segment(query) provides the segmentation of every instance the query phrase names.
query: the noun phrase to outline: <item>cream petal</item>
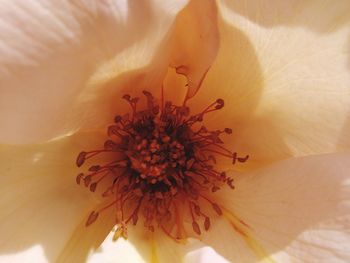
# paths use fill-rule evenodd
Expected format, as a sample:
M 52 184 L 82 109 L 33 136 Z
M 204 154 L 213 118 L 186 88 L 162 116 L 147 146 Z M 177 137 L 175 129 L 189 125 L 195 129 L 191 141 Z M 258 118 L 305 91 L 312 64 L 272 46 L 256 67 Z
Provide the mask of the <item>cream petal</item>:
M 179 244 L 158 232 L 152 236 L 147 233 L 145 235 L 145 229 L 142 227 L 138 233 L 133 235 L 126 240 L 122 239 L 115 241 L 112 240 L 113 232 L 108 236 L 102 244 L 100 250 L 93 254 L 88 261 L 88 263 L 101 262 L 126 262 L 135 263 L 140 262 L 157 263 L 161 263 L 165 262 L 174 263 L 182 262 L 186 247 L 181 244 Z M 129 233 L 134 231 L 134 229 L 129 228 Z
M 185 262 L 188 263 L 197 263 L 206 262 L 225 263 L 231 263 L 228 261 L 223 257 L 217 253 L 210 247 L 206 246 L 188 253 L 185 259 Z
M 222 190 L 218 196 L 218 201 L 225 208 L 223 217 L 227 220 L 226 234 L 218 235 L 213 229 L 205 241 L 206 244 L 220 248 L 216 251 L 229 260 L 243 262 L 350 262 L 350 203 L 349 154 L 331 154 L 326 155 L 292 158 L 251 173 L 244 174 L 230 173 L 236 179 L 235 190 Z M 240 253 L 234 254 L 221 250 L 221 244 L 226 244 L 233 239 L 233 235 L 237 236 L 246 246 L 245 250 L 239 245 L 242 249 Z M 246 255 L 255 253 L 255 260 L 247 259 Z M 232 245 L 232 251 L 236 251 L 236 246 Z
M 0 142 L 23 143 L 40 141 L 64 134 L 82 126 L 86 127 L 91 121 L 99 123 L 98 117 L 111 110 L 111 97 L 120 98 L 118 90 L 95 84 L 97 77 L 100 82 L 102 74 L 105 79 L 111 79 L 129 70 L 134 70 L 148 64 L 172 24 L 177 13 L 185 5 L 187 1 L 162 1 L 158 0 L 146 1 L 66 1 L 55 2 L 46 0 L 40 0 L 33 2 L 15 0 L 2 3 L 0 10 L 0 68 L 1 104 L 0 117 L 2 128 L 0 134 Z M 112 63 L 114 70 L 103 75 L 107 62 Z M 106 96 L 110 99 L 108 104 L 101 103 Z
M 48 262 L 45 256 L 45 253 L 40 245 L 36 245 L 24 251 L 19 252 L 15 254 L 5 255 L 0 255 L 0 262 L 6 263 L 11 262 L 9 263 L 16 262 L 24 262 L 24 258 L 26 263 L 44 263 Z
M 186 253 L 195 246 L 190 244 L 191 240 L 185 243 L 179 243 L 171 239 L 160 230 L 157 230 L 153 233 L 147 231 L 141 223 L 136 226 L 128 227 L 128 239 L 126 240 L 121 238 L 116 241 L 112 241 L 113 232 L 107 237 L 101 245 L 101 248 L 91 255 L 87 263 L 102 262 L 130 262 L 134 263 L 138 262 L 161 263 L 165 262 L 174 263 L 183 262 Z M 81 248 L 77 245 L 74 250 L 78 250 Z M 71 253 L 76 253 L 73 249 Z
M 83 187 L 75 185 L 75 177 L 78 173 L 74 160 L 83 147 L 99 147 L 105 137 L 98 134 L 78 134 L 40 145 L 14 146 L 0 145 L 0 190 L 1 194 L 0 203 L 0 262 L 27 262 L 28 255 L 34 255 L 35 262 L 54 262 L 79 223 L 84 220 L 89 212 L 97 203 L 96 197 Z
M 277 1 L 252 0 L 248 1 L 219 1 L 219 13 L 220 49 L 216 60 L 203 83 L 201 90 L 194 100 L 199 100 L 199 106 L 210 99 L 224 98 L 227 106 L 219 113 L 208 116 L 207 120 L 211 125 L 232 127 L 235 133 L 228 143 L 232 148 L 243 154 L 251 154 L 251 162 L 262 164 L 286 157 L 335 152 L 349 149 L 350 141 L 348 136 L 350 103 L 349 36 L 349 22 L 350 2 L 346 0 L 321 2 L 317 0 L 305 1 L 300 0 L 286 1 Z
M 96 253 L 93 254 L 87 262 L 90 263 L 98 263 L 102 262 L 107 263 L 123 262 L 128 263 L 145 263 L 151 261 L 144 260 L 138 252 L 137 248 L 130 242 L 126 240 L 122 239 L 116 242 L 112 240 L 114 234 L 111 232 Z

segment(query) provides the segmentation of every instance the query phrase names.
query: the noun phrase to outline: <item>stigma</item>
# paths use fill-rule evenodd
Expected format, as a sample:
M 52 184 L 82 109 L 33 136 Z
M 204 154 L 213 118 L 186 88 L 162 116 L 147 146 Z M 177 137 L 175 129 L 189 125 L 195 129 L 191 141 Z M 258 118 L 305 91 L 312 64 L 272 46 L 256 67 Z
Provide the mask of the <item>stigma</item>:
M 115 116 L 113 124 L 107 128 L 107 138 L 102 149 L 80 152 L 75 163 L 79 167 L 83 166 L 87 160 L 101 154 L 108 155 L 111 160 L 105 163 L 89 166 L 86 173 L 80 173 L 76 178 L 76 182 L 87 187 L 94 193 L 98 187 L 102 187 L 102 196 L 107 200 L 105 205 L 98 210 L 92 211 L 86 222 L 87 227 L 96 221 L 101 213 L 107 209 L 115 209 L 116 224 L 115 239 L 120 237 L 127 238 L 127 226 L 141 223 L 147 231 L 162 231 L 175 240 L 184 239 L 189 236 L 198 235 L 210 229 L 213 215 L 218 216 L 222 215 L 222 209 L 214 200 L 213 195 L 223 187 L 228 187 L 234 189 L 233 179 L 226 175 L 225 171 L 219 171 L 215 168 L 217 156 L 230 158 L 233 165 L 237 162 L 246 162 L 249 156 L 240 157 L 237 153 L 225 148 L 221 136 L 231 134 L 232 130 L 228 128 L 217 130 L 209 130 L 203 125 L 204 115 L 220 110 L 224 107 L 223 99 L 218 99 L 199 112 L 192 114 L 185 101 L 182 105 L 175 105 L 169 101 L 158 102 L 150 92 L 143 91 L 146 106 L 142 109 L 138 109 L 140 98 L 124 94 L 123 99 L 130 105 L 130 113 Z M 185 230 L 184 221 L 190 222 L 190 233 Z

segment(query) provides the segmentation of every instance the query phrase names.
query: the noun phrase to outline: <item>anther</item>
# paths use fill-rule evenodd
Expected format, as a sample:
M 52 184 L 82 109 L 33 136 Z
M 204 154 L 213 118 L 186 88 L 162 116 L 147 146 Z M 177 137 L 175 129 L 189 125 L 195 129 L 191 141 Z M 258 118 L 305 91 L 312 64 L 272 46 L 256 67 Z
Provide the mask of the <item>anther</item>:
M 88 226 L 95 222 L 97 219 L 99 215 L 99 213 L 94 211 L 93 210 L 90 214 L 86 223 L 86 226 Z
M 130 101 L 131 97 L 129 94 L 125 94 L 125 96 L 124 94 L 122 98 L 128 101 Z
M 210 227 L 210 221 L 209 217 L 205 217 L 204 226 L 205 230 L 208 231 Z
M 220 109 L 224 107 L 224 100 L 222 99 L 217 99 L 216 103 L 218 104 L 215 106 L 215 109 Z
M 192 227 L 195 233 L 199 235 L 201 235 L 200 227 L 199 226 L 197 222 L 195 221 L 192 222 Z
M 116 115 L 118 116 L 115 116 L 114 121 L 116 123 L 120 123 L 122 121 L 122 117 L 120 115 Z
M 224 129 L 225 133 L 230 134 L 232 134 L 232 129 L 228 128 L 226 128 Z
M 79 185 L 81 181 L 84 176 L 84 174 L 83 173 L 79 173 L 76 178 L 76 183 Z
M 222 215 L 222 211 L 220 207 L 218 207 L 220 206 L 215 203 L 212 203 L 212 206 L 215 211 L 218 215 Z
M 79 167 L 83 165 L 85 161 L 86 155 L 88 153 L 84 152 L 80 152 L 76 160 L 76 165 Z

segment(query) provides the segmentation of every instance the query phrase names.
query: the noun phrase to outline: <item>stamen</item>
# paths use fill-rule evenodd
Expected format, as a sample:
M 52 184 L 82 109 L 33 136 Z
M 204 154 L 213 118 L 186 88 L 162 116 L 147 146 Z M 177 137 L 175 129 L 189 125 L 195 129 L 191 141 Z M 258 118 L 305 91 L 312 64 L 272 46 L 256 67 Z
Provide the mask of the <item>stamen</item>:
M 123 96 L 131 108 L 131 114 L 117 115 L 114 119 L 114 124 L 110 125 L 107 130 L 108 138 L 103 145 L 103 149 L 91 151 L 81 151 L 76 160 L 76 164 L 79 168 L 89 159 L 100 154 L 109 155 L 114 160 L 104 164 L 96 164 L 89 167 L 87 174 L 79 173 L 76 178 L 76 183 L 89 187 L 90 191 L 94 193 L 102 181 L 109 184 L 102 194 L 103 197 L 115 198 L 114 200 L 97 211 L 92 211 L 86 222 L 86 226 L 93 224 L 104 210 L 112 208 L 116 209 L 115 221 L 117 225 L 113 239 L 116 240 L 120 237 L 127 238 L 127 226 L 131 224 L 136 225 L 142 218 L 144 227 L 153 233 L 158 228 L 171 238 L 175 240 L 187 237 L 181 220 L 187 217 L 192 221 L 192 232 L 198 235 L 202 233 L 200 222 L 205 231 L 209 231 L 211 224 L 210 216 L 222 216 L 222 209 L 217 203 L 213 202 L 211 196 L 226 186 L 234 188 L 233 179 L 227 176 L 225 172 L 221 172 L 214 169 L 217 155 L 232 159 L 232 163 L 248 161 L 249 156 L 241 157 L 236 153 L 224 147 L 220 136 L 224 134 L 231 135 L 233 130 L 229 128 L 211 131 L 202 125 L 198 130 L 197 125 L 204 121 L 204 115 L 224 108 L 224 103 L 223 99 L 218 99 L 199 113 L 192 115 L 185 102 L 180 107 L 169 101 L 164 102 L 164 91 L 162 87 L 160 105 L 152 94 L 147 91 L 142 91 L 147 101 L 145 110 L 137 110 L 138 98 L 134 98 L 127 94 Z M 203 202 L 209 203 L 212 209 L 203 208 Z

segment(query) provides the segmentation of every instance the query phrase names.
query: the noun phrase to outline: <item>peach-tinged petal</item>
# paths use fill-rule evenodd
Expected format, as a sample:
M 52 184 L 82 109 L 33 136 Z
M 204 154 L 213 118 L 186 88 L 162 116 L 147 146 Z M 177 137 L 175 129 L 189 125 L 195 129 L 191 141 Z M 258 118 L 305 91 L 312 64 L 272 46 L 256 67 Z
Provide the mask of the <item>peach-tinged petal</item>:
M 92 116 L 106 115 L 106 110 L 110 110 L 97 99 L 104 96 L 108 97 L 120 95 L 115 88 L 107 90 L 98 85 L 93 90 L 88 88 L 92 77 L 107 61 L 113 61 L 114 65 L 113 78 L 125 71 L 142 67 L 149 63 L 172 24 L 178 11 L 185 5 L 187 1 L 61 1 L 57 2 L 44 0 L 34 1 L 3 1 L 0 10 L 0 84 L 1 88 L 0 109 L 0 120 L 2 124 L 0 135 L 0 142 L 26 143 L 45 140 L 63 134 L 80 127 Z M 101 109 L 95 104 L 98 100 Z M 83 106 L 77 106 L 83 102 Z
M 221 45 L 217 59 L 208 73 L 198 97 L 201 101 L 210 97 L 223 97 L 226 102 L 226 108 L 219 113 L 208 117 L 210 122 L 217 123 L 233 128 L 235 133 L 230 143 L 233 148 L 239 152 L 251 154 L 251 161 L 261 164 L 290 156 L 298 156 L 348 150 L 350 146 L 350 141 L 347 135 L 349 131 L 350 91 L 349 46 L 349 21 L 350 4 L 348 0 L 334 1 L 274 1 L 274 5 L 268 1 L 250 0 L 252 1 L 219 1 L 219 11 L 220 15 L 219 24 Z
M 81 186 L 76 186 L 75 177 L 78 172 L 74 162 L 78 153 L 87 142 L 89 147 L 96 147 L 101 144 L 101 137 L 97 134 L 79 134 L 47 143 L 23 146 L 0 146 L 0 190 L 1 194 L 0 205 L 0 231 L 1 235 L 0 244 L 0 262 L 9 262 L 6 258 L 11 257 L 10 262 L 25 262 L 28 255 L 39 252 L 35 262 L 54 262 L 77 226 L 97 203 L 93 195 Z
M 350 262 L 350 188 L 349 169 L 350 154 L 333 154 L 289 159 L 257 171 L 245 174 L 231 174 L 236 177 L 235 189 L 229 192 L 223 191 L 218 197 L 223 206 L 228 210 L 223 214 L 230 226 L 226 228 L 227 234 L 235 235 L 241 238 L 246 244 L 246 253 L 255 253 L 256 261 L 247 260 L 243 258 L 238 262 Z M 205 241 L 210 245 L 212 240 L 209 238 Z M 225 236 L 222 241 L 226 243 Z M 217 235 L 213 231 L 212 236 Z M 225 253 L 221 254 L 226 257 Z
M 176 20 L 176 22 L 170 45 L 170 52 L 171 66 L 175 68 L 177 73 L 185 75 L 188 81 L 188 97 L 191 98 L 196 94 L 217 54 L 219 42 L 217 23 L 217 9 L 215 1 L 201 0 L 192 0 L 186 8 L 180 12 Z

